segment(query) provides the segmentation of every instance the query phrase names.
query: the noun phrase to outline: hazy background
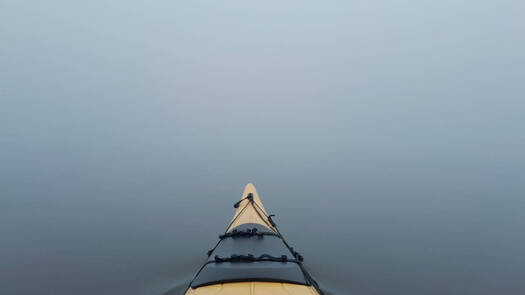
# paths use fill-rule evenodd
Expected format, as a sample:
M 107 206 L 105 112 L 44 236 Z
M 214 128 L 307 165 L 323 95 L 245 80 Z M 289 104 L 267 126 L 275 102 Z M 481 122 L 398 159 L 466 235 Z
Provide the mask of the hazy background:
M 233 205 L 247 182 L 254 182 L 268 211 L 279 215 L 276 219 L 287 239 L 302 253 L 311 272 L 331 294 L 525 294 L 525 35 L 524 2 L 516 1 L 108 1 L 0 1 L 0 294 L 173 294 L 193 276 L 233 214 Z

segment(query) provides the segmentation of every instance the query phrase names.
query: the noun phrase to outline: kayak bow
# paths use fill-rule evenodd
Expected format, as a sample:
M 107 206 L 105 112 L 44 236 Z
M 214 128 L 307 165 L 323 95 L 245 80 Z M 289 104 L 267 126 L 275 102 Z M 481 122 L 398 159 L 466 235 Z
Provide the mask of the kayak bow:
M 303 257 L 292 248 L 288 244 L 280 233 L 270 215 L 268 215 L 261 201 L 253 184 L 249 183 L 244 190 L 241 200 L 234 205 L 236 211 L 224 234 L 219 236 L 219 241 L 215 247 L 208 252 L 208 259 L 191 282 L 185 294 L 190 295 L 242 295 L 246 294 L 257 295 L 267 294 L 278 295 L 323 295 L 316 283 L 302 265 Z

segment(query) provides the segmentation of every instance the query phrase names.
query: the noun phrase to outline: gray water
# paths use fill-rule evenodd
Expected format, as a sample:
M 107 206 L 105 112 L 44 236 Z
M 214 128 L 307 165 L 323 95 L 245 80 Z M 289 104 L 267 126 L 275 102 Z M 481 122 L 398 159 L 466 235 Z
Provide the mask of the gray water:
M 230 219 L 245 183 L 254 182 L 268 211 L 277 214 L 276 220 L 287 240 L 304 255 L 307 267 L 329 294 L 525 294 L 525 26 L 523 2 L 515 1 L 228 1 L 0 1 L 0 294 L 177 294 L 194 275 Z

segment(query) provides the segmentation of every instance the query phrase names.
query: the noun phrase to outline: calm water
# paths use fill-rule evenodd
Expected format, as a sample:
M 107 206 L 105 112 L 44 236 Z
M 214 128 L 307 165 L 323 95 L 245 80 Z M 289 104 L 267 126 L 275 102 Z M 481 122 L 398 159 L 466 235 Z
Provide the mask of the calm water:
M 335 295 L 446 294 L 525 294 L 525 100 L 525 27 L 523 3 L 502 1 L 490 3 L 446 1 L 345 1 L 329 3 L 303 1 L 258 3 L 242 1 L 157 1 L 149 3 L 139 1 L 39 2 L 0 0 L 0 294 L 98 294 L 179 294 L 205 260 L 205 255 L 229 222 L 245 183 L 254 182 L 268 211 L 277 215 L 276 221 L 289 242 L 303 254 L 307 267 L 328 293 Z

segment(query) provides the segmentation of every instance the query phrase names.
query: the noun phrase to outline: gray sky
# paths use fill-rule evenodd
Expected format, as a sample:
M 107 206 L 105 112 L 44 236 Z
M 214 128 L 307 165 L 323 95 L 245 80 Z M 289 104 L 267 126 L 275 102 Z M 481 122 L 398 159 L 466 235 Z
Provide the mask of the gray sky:
M 123 281 L 140 294 L 150 294 L 156 282 L 137 283 L 136 277 L 167 277 L 155 292 L 170 284 L 168 278 L 184 279 L 195 271 L 199 260 L 187 258 L 209 247 L 232 213 L 230 203 L 237 199 L 245 182 L 254 181 L 266 206 L 279 213 L 285 231 L 307 252 L 311 269 L 337 293 L 388 294 L 387 290 L 418 293 L 432 285 L 436 292 L 451 294 L 513 292 L 525 289 L 516 274 L 525 272 L 523 245 L 525 170 L 525 5 L 519 1 L 102 1 L 0 1 L 0 227 L 6 247 L 0 257 L 14 267 L 3 272 L 5 290 L 20 294 L 37 290 L 57 294 L 86 289 L 86 294 L 119 292 Z M 175 224 L 191 224 L 201 235 L 180 239 L 184 231 Z M 302 226 L 327 233 L 325 238 L 295 232 Z M 59 283 L 55 277 L 74 276 L 70 284 Z M 110 261 L 116 247 L 127 254 Z M 174 248 L 185 255 L 169 260 Z M 100 289 L 88 289 L 93 281 L 102 282 Z M 337 258 L 319 257 L 325 252 L 338 254 Z M 22 272 L 34 285 L 17 279 Z M 111 268 L 111 272 L 97 275 L 95 270 Z M 89 241 L 107 241 L 101 246 L 89 245 Z M 129 267 L 130 257 L 143 259 Z M 346 274 L 339 270 L 356 261 Z M 204 222 L 196 216 L 209 214 Z

